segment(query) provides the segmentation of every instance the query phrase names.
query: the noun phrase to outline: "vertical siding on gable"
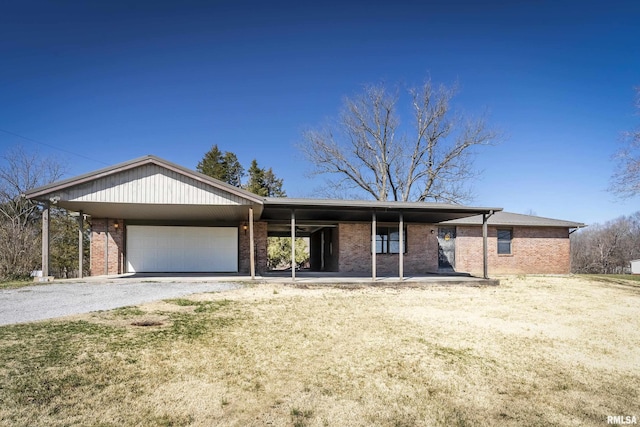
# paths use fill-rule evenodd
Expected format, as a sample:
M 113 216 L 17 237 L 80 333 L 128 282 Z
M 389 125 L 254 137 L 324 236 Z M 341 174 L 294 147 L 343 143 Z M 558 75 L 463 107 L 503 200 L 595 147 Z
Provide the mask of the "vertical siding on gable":
M 228 205 L 242 205 L 252 203 L 244 198 L 215 187 L 207 183 L 199 181 L 156 165 L 144 165 L 131 169 L 75 186 L 61 193 L 63 199 L 71 201 L 80 201 L 126 203 L 173 204 L 205 204 Z

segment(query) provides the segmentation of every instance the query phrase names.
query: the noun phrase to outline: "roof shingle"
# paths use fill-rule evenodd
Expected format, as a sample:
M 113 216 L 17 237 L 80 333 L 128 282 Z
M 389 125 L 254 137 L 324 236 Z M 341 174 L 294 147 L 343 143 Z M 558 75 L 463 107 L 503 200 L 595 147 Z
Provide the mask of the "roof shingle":
M 487 224 L 494 226 L 520 226 L 543 227 L 581 228 L 586 226 L 584 223 L 533 216 L 502 211 L 500 212 L 495 212 L 492 216 L 488 218 Z M 473 225 L 482 226 L 482 215 L 476 215 L 474 216 L 441 222 L 444 225 Z

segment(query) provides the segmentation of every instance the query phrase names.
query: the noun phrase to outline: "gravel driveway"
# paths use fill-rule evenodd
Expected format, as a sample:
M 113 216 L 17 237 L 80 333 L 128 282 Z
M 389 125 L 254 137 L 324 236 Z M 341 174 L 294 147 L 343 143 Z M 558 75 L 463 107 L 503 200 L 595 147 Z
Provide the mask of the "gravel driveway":
M 169 298 L 179 297 L 196 293 L 209 292 L 218 292 L 239 288 L 239 284 L 214 282 L 149 282 L 134 281 L 124 283 L 120 282 L 110 283 L 56 283 L 6 290 L 0 290 L 0 325 L 28 322 L 84 313 L 100 310 L 106 310 Z

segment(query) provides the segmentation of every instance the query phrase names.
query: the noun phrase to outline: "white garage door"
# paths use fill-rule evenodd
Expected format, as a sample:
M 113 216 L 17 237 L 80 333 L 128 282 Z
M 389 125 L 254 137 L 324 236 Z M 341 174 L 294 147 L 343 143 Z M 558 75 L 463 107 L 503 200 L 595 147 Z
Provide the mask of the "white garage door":
M 127 272 L 238 272 L 238 229 L 233 227 L 192 227 L 170 226 L 139 226 L 129 225 L 127 229 Z

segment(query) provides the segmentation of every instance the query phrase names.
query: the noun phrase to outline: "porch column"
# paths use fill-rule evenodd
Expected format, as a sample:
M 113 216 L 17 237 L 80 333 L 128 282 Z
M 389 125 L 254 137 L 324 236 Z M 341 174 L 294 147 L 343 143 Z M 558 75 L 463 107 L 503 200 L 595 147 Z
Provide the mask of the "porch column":
M 254 214 L 253 209 L 251 206 L 249 209 L 249 241 L 250 249 L 249 247 L 250 261 L 250 271 L 251 279 L 254 280 L 255 278 L 255 260 L 254 237 Z
M 295 210 L 292 210 L 291 213 L 291 268 L 292 280 L 295 281 L 295 240 L 296 236 L 295 227 Z
M 42 271 L 43 277 L 49 276 L 49 266 L 50 238 L 50 202 L 46 201 L 44 204 L 42 214 Z
M 404 253 L 404 231 L 403 233 L 404 227 L 403 214 L 402 211 L 399 215 L 399 278 L 402 282 L 403 278 L 403 273 Z
M 375 281 L 376 279 L 376 241 L 377 229 L 376 212 L 372 210 L 372 228 L 371 243 L 372 259 L 372 280 Z
M 483 214 L 482 232 L 483 236 L 483 275 L 484 279 L 488 279 L 488 257 L 487 246 L 488 248 L 487 241 L 487 220 L 489 216 L 488 214 Z
M 83 211 L 78 211 L 78 246 L 79 250 L 78 263 L 78 278 L 83 278 L 83 242 L 84 222 Z

